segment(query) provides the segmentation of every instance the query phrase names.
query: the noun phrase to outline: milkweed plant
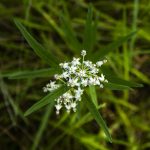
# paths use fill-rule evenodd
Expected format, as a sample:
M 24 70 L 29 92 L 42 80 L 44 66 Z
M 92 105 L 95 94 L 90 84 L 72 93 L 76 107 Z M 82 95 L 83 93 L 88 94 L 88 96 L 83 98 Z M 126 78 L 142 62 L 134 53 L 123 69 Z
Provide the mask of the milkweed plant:
M 62 69 L 62 74 L 54 74 L 56 81 L 51 81 L 43 88 L 44 92 L 51 92 L 55 90 L 60 87 L 60 84 L 66 84 L 66 85 L 71 88 L 65 93 L 56 99 L 55 98 L 56 103 L 55 108 L 56 106 L 56 114 L 59 114 L 60 109 L 64 106 L 66 109 L 68 113 L 72 110 L 75 112 L 76 112 L 76 107 L 78 102 L 82 100 L 82 96 L 85 87 L 95 85 L 100 86 L 98 87 L 103 88 L 103 83 L 108 81 L 103 74 L 104 73 L 99 74 L 99 69 L 103 64 L 107 62 L 107 60 L 99 61 L 94 64 L 90 61 L 89 60 L 85 60 L 86 52 L 86 50 L 82 50 L 81 53 L 82 59 L 80 58 L 75 58 L 75 56 L 71 62 L 67 62 L 61 63 L 59 64 Z
M 58 58 L 48 51 L 40 44 L 36 40 L 27 30 L 17 18 L 14 21 L 16 25 L 31 47 L 37 55 L 51 66 L 51 68 L 43 69 L 35 71 L 30 71 L 18 73 L 14 73 L 9 76 L 11 78 L 26 78 L 24 77 L 54 76 L 54 80 L 51 80 L 42 90 L 48 94 L 40 100 L 34 104 L 25 112 L 25 116 L 26 116 L 36 111 L 44 106 L 49 105 L 55 105 L 56 113 L 57 115 L 60 114 L 60 110 L 64 107 L 69 114 L 71 111 L 76 112 L 80 101 L 83 100 L 93 117 L 97 122 L 104 132 L 109 141 L 112 142 L 112 139 L 107 126 L 100 113 L 98 110 L 98 107 L 91 97 L 90 99 L 86 89 L 91 87 L 108 88 L 112 90 L 121 90 L 130 89 L 133 87 L 140 87 L 140 84 L 129 81 L 124 80 L 117 77 L 105 69 L 104 64 L 107 63 L 106 55 L 110 52 L 116 49 L 120 46 L 135 34 L 135 31 L 127 35 L 128 36 L 121 37 L 116 41 L 111 43 L 97 51 L 92 51 L 93 46 L 94 44 L 93 39 L 95 38 L 97 21 L 94 22 L 92 19 L 93 18 L 92 11 L 92 6 L 90 5 L 88 10 L 86 24 L 85 23 L 84 41 L 83 48 L 79 50 L 79 46 L 81 48 L 80 44 L 71 29 L 71 25 L 68 24 L 64 18 L 63 20 L 64 32 L 66 39 L 67 43 L 72 44 L 74 48 L 73 51 L 75 53 L 80 53 L 81 57 L 75 57 L 70 61 L 60 62 Z

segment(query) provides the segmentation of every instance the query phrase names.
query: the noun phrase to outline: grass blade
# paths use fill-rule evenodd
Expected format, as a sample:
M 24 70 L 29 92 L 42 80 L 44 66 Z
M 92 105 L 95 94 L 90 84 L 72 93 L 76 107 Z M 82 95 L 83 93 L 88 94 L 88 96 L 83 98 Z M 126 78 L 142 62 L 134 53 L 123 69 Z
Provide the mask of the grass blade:
M 62 26 L 63 32 L 64 30 L 65 40 L 66 42 L 73 52 L 76 53 L 80 52 L 81 48 L 81 44 L 78 40 L 71 26 L 72 26 L 70 23 L 69 18 L 64 18 L 66 17 L 62 15 L 61 18 Z
M 52 103 L 49 105 L 48 105 L 45 113 L 41 121 L 41 123 L 38 131 L 35 136 L 33 144 L 31 150 L 36 150 L 39 144 L 42 137 L 42 135 L 47 126 L 49 118 L 52 112 L 53 104 L 54 106 L 54 100 L 53 103 Z
M 70 89 L 64 85 L 62 86 L 56 90 L 50 93 L 43 98 L 39 101 L 33 105 L 25 112 L 24 116 L 27 116 L 36 111 L 42 107 L 50 103 L 51 103 L 60 96 L 64 93 L 68 91 Z
M 46 49 L 42 47 L 42 45 L 37 42 L 29 33 L 26 29 L 20 22 L 19 20 L 15 19 L 14 20 L 14 21 L 16 25 L 24 37 L 27 41 L 28 43 L 34 51 L 38 56 L 49 64 L 49 65 L 54 66 L 57 64 L 58 64 L 58 60 L 49 52 L 45 50 Z
M 98 102 L 97 97 L 96 90 L 95 86 L 90 86 L 89 89 L 89 93 L 92 100 L 96 107 L 97 109 L 98 105 Z
M 141 84 L 130 81 L 125 80 L 114 76 L 111 76 L 107 77 L 106 75 L 106 77 L 108 80 L 109 81 L 112 83 L 113 83 L 125 86 L 132 87 L 143 87 L 143 85 Z
M 108 68 L 103 66 L 104 67 L 101 67 L 102 72 L 104 73 L 107 80 L 112 83 L 121 85 L 131 87 L 141 87 L 144 85 L 134 82 L 125 80 L 117 77 L 117 76 L 113 71 Z
M 87 16 L 85 27 L 84 35 L 83 44 L 83 48 L 88 51 L 88 53 L 89 55 L 91 51 L 92 51 L 94 43 L 95 37 L 94 32 L 95 34 L 94 30 L 95 32 L 95 26 L 96 28 L 95 23 L 94 25 L 92 20 L 93 16 L 93 9 L 92 5 L 89 5 Z
M 142 81 L 145 83 L 150 84 L 150 80 L 148 76 L 147 76 L 143 73 L 136 69 L 132 68 L 131 71 L 132 73 Z
M 108 82 L 109 83 L 104 83 L 104 87 L 108 88 L 112 90 L 130 90 L 131 88 L 127 86 L 116 84 Z
M 134 4 L 133 15 L 132 25 L 132 29 L 133 31 L 137 30 L 138 23 L 138 19 L 139 7 L 139 0 L 134 0 Z M 135 34 L 131 39 L 130 46 L 130 50 L 132 54 L 133 52 L 133 51 L 136 39 L 136 38 Z
M 121 38 L 118 38 L 120 39 L 102 48 L 100 49 L 102 50 L 95 52 L 92 56 L 91 54 L 91 59 L 95 62 L 101 59 L 110 52 L 116 49 L 129 39 L 134 35 L 135 35 L 136 32 L 133 32 L 128 35 Z
M 8 77 L 10 79 L 16 79 L 31 78 L 36 78 L 49 77 L 54 75 L 55 74 L 60 73 L 60 69 L 58 68 L 51 68 L 49 69 L 41 69 L 33 71 L 28 71 L 30 70 L 24 71 L 18 71 L 11 73 L 6 73 L 5 75 L 5 73 L 1 75 L 0 76 L 4 77 Z
M 112 142 L 112 139 L 110 134 L 108 130 L 108 128 L 106 124 L 101 115 L 96 108 L 96 107 L 92 101 L 91 99 L 90 99 L 86 96 L 85 100 L 88 108 L 91 113 L 99 125 L 103 130 L 109 141 Z

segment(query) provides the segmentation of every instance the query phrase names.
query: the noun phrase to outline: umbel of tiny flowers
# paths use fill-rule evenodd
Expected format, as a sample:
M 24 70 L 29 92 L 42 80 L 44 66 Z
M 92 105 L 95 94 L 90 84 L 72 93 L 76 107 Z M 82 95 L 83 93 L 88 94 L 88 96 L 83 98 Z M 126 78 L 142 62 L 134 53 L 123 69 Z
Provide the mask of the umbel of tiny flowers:
M 104 82 L 108 82 L 105 78 L 105 77 L 99 70 L 102 65 L 107 62 L 107 60 L 99 61 L 95 64 L 88 60 L 85 60 L 86 52 L 86 50 L 82 50 L 81 53 L 82 59 L 80 58 L 75 58 L 75 56 L 71 62 L 67 62 L 61 63 L 58 65 L 62 68 L 62 72 L 63 73 L 54 75 L 56 81 L 50 81 L 43 89 L 44 92 L 51 92 L 54 90 L 55 90 L 60 87 L 61 84 L 66 84 L 71 89 L 62 95 L 57 99 L 55 99 L 56 103 L 55 106 L 56 110 L 56 114 L 59 114 L 60 111 L 64 106 L 69 114 L 72 109 L 75 113 L 78 102 L 81 101 L 81 97 L 84 91 L 85 87 L 93 85 L 96 85 L 100 87 L 101 88 L 103 88 L 103 84 Z

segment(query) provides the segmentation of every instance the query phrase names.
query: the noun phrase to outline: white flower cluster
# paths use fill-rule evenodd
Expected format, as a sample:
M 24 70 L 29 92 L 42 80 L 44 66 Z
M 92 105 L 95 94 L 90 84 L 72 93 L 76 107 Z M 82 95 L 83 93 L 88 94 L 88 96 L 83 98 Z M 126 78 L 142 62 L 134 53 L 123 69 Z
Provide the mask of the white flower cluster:
M 95 64 L 88 60 L 85 61 L 84 59 L 86 55 L 86 51 L 84 50 L 81 51 L 82 59 L 81 61 L 80 58 L 72 58 L 74 59 L 70 62 L 66 62 L 62 63 L 59 64 L 63 71 L 62 70 L 62 74 L 58 75 L 58 74 L 55 75 L 55 79 L 60 82 L 67 85 L 67 86 L 71 87 L 69 91 L 65 93 L 57 99 L 55 100 L 56 102 L 56 106 L 55 104 L 56 110 L 56 114 L 59 114 L 60 110 L 63 106 L 67 109 L 67 112 L 70 112 L 72 109 L 75 113 L 77 105 L 77 104 L 81 99 L 81 97 L 84 91 L 84 87 L 90 86 L 93 85 L 97 85 L 101 88 L 103 88 L 103 83 L 105 82 L 109 82 L 105 79 L 104 75 L 99 73 L 99 69 L 103 64 L 107 62 L 107 60 L 99 61 Z M 44 92 L 50 92 L 56 89 L 60 86 L 60 84 L 56 84 L 55 80 L 54 82 L 50 81 L 50 83 L 46 85 L 47 86 L 43 88 Z

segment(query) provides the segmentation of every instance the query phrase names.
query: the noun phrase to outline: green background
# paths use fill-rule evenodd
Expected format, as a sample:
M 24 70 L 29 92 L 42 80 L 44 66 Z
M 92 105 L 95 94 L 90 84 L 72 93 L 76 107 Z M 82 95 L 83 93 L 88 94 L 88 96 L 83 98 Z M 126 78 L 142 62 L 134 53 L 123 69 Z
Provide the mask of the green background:
M 34 79 L 32 75 L 22 79 L 9 79 L 5 76 L 12 74 L 12 72 L 21 72 L 24 70 L 36 70 L 50 67 L 34 53 L 21 34 L 15 25 L 12 19 L 17 18 L 44 47 L 48 51 L 57 57 L 60 61 L 69 60 L 74 56 L 79 56 L 80 47 L 72 37 L 75 34 L 79 42 L 83 42 L 85 22 L 89 5 L 89 1 L 77 0 L 79 1 L 72 0 L 68 1 L 62 0 L 21 0 L 1 0 L 0 4 L 0 87 L 1 91 L 0 96 L 0 149 L 5 150 L 11 149 L 14 150 L 18 149 L 25 150 L 34 149 L 45 150 L 105 150 L 146 150 L 150 149 L 150 96 L 149 92 L 150 90 L 150 59 L 149 55 L 150 51 L 150 0 L 107 0 L 91 1 L 93 5 L 93 18 L 97 23 L 96 36 L 93 37 L 95 44 L 91 53 L 99 52 L 103 46 L 106 46 L 112 42 L 117 40 L 121 37 L 127 35 L 133 31 L 137 31 L 137 33 L 119 47 L 107 55 L 108 62 L 107 65 L 117 76 L 123 79 L 142 83 L 143 87 L 130 90 L 118 91 L 112 91 L 109 89 L 102 89 L 96 88 L 97 95 L 91 90 L 92 95 L 96 96 L 100 105 L 100 111 L 109 128 L 113 140 L 113 144 L 108 142 L 103 131 L 102 131 L 84 106 L 84 101 L 82 101 L 77 113 L 72 113 L 69 115 L 63 111 L 57 116 L 54 109 L 50 106 L 45 107 L 25 118 L 23 113 L 33 104 L 42 98 L 46 94 L 41 90 L 52 77 L 41 77 L 37 72 Z M 62 22 L 62 17 L 67 20 L 66 26 Z M 87 37 L 93 36 L 88 31 Z M 68 28 L 71 28 L 71 32 L 68 33 Z M 66 36 L 66 33 L 71 36 Z

